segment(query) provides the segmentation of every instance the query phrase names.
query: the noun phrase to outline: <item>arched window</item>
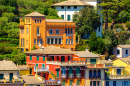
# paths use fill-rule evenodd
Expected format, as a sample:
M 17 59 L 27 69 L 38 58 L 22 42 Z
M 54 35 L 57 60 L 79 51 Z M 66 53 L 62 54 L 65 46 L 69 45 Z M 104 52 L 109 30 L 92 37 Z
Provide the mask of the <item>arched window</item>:
M 39 27 L 37 27 L 37 34 L 39 34 Z
M 96 76 L 96 70 L 94 70 L 93 73 L 93 78 L 97 77 Z
M 92 78 L 92 70 L 89 70 L 89 79 Z
M 80 72 L 80 67 L 77 67 L 76 70 L 76 74 L 79 74 Z
M 101 78 L 101 70 L 98 70 L 98 78 L 102 79 Z
M 66 74 L 66 69 L 64 68 L 62 68 L 62 74 Z
M 73 70 L 72 67 L 69 67 L 69 74 L 72 74 Z

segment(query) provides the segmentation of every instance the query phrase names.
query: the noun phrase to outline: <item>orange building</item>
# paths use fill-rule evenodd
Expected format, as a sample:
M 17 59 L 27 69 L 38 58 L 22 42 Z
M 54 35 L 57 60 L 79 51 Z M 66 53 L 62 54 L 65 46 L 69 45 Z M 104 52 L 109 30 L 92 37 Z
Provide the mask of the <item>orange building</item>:
M 67 21 L 60 19 L 46 19 L 46 16 L 37 12 L 34 12 L 26 15 L 25 16 L 25 21 L 24 23 L 22 19 L 20 19 L 20 26 L 19 24 L 20 30 L 20 39 L 19 43 L 21 48 L 25 51 L 31 51 L 31 50 L 35 45 L 35 48 L 45 47 L 51 45 L 52 45 L 63 48 L 68 49 L 75 50 L 76 41 L 75 28 L 76 27 L 75 23 L 68 21 Z

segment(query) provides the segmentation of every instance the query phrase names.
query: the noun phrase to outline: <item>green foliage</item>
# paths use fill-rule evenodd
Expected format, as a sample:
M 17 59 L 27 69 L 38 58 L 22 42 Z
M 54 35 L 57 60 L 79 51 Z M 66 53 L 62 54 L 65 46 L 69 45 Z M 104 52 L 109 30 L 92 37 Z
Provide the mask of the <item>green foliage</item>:
M 128 29 L 130 32 L 130 21 L 127 21 L 125 25 Z
M 120 43 L 118 44 L 125 44 L 125 41 L 124 36 L 126 35 L 122 34 L 121 37 L 120 37 L 118 42 Z
M 73 16 L 73 22 L 75 22 L 78 27 L 77 26 L 76 31 L 80 36 L 81 34 L 81 38 L 84 34 L 88 34 L 89 32 L 89 34 L 93 32 L 91 31 L 95 31 L 97 28 L 98 27 L 99 27 L 101 23 L 100 24 L 99 16 L 96 11 L 96 10 L 89 8 L 83 8 L 85 9 L 80 9 L 79 12 L 75 12 L 75 14 Z
M 115 60 L 116 59 L 116 55 L 111 55 L 110 58 L 111 56 L 111 60 Z
M 51 70 L 50 73 L 54 78 L 55 80 L 56 78 L 56 76 Z
M 19 44 L 19 39 L 6 38 L 0 38 L 0 42 L 5 43 L 18 44 Z
M 33 48 L 30 50 L 35 50 L 36 49 L 34 45 Z
M 5 12 L 1 15 L 4 17 L 9 18 L 7 19 L 11 20 L 15 17 L 14 14 L 15 13 L 9 13 Z

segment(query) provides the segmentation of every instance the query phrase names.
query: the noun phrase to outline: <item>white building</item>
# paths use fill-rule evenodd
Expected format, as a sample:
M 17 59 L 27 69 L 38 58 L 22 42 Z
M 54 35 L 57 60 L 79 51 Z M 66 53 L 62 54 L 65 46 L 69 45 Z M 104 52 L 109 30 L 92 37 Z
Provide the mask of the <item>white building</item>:
M 78 11 L 76 12 L 79 12 L 80 9 L 87 7 L 94 7 L 92 6 L 97 7 L 97 4 L 101 3 L 101 0 L 69 0 L 65 1 L 51 5 L 56 7 L 56 10 L 58 10 L 58 14 L 61 18 L 65 20 L 72 21 L 73 16 L 74 12 Z M 101 24 L 101 25 L 98 29 L 97 27 L 96 34 L 96 35 L 102 37 L 102 22 L 103 24 L 102 19 L 102 15 L 98 12 L 101 17 L 100 16 Z M 101 7 L 99 7 L 99 10 L 101 10 Z

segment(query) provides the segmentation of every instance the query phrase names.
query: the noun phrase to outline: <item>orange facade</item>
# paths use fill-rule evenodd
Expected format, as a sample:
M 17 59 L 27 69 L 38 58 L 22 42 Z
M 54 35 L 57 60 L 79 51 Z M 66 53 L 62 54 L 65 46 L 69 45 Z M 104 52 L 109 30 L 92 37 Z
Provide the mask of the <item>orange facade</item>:
M 42 16 L 32 15 L 37 13 L 36 12 L 34 12 L 30 15 L 26 15 L 25 18 L 25 22 L 23 22 L 22 18 L 20 21 L 20 26 L 19 24 L 20 30 L 20 39 L 19 43 L 21 48 L 25 51 L 31 51 L 31 50 L 35 45 L 35 49 L 36 48 L 44 47 L 52 45 L 63 48 L 68 49 L 75 50 L 76 43 L 75 26 L 76 28 L 75 23 L 66 21 L 59 19 L 47 19 L 46 20 L 45 15 Z

